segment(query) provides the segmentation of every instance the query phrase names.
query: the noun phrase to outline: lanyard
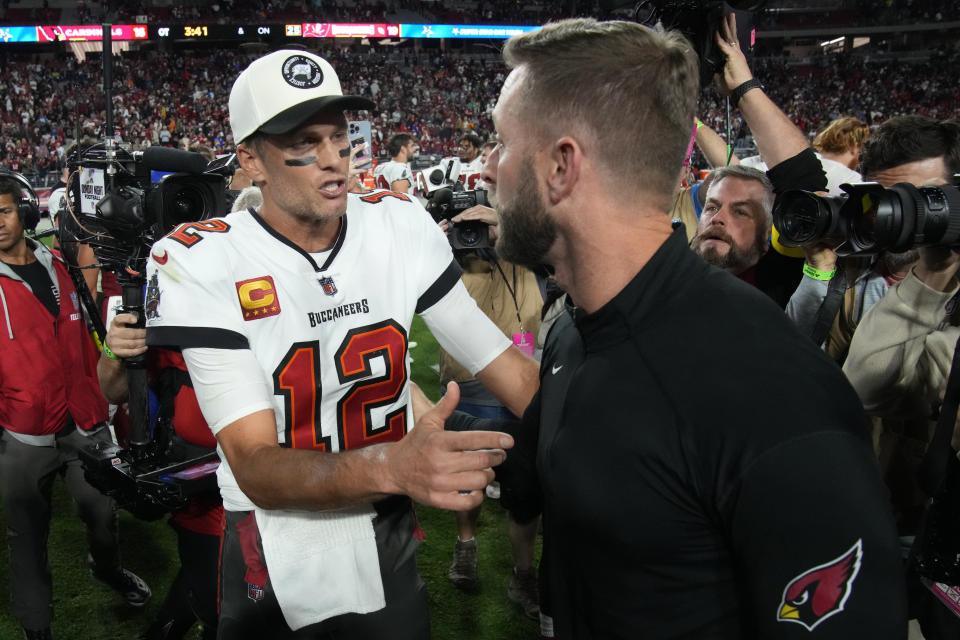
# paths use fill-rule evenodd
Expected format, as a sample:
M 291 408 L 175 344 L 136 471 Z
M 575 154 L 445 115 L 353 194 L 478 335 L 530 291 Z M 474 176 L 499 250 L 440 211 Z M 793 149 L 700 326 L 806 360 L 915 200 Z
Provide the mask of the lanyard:
M 500 265 L 498 260 L 495 257 L 493 262 L 502 277 L 514 303 L 517 318 L 520 329 L 520 334 L 524 333 L 521 316 L 520 317 L 519 307 L 515 291 L 516 291 L 517 285 L 516 265 L 513 265 L 513 287 L 512 287 Z

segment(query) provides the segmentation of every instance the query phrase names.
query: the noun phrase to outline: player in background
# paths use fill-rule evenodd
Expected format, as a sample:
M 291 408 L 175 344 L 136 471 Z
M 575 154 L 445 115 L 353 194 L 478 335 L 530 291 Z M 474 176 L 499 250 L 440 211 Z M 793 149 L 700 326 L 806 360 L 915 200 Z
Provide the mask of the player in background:
M 376 187 L 410 195 L 414 195 L 414 184 L 409 162 L 417 153 L 417 144 L 412 135 L 405 133 L 399 133 L 392 136 L 388 144 L 388 150 L 392 159 L 385 163 L 378 165 L 374 172 Z

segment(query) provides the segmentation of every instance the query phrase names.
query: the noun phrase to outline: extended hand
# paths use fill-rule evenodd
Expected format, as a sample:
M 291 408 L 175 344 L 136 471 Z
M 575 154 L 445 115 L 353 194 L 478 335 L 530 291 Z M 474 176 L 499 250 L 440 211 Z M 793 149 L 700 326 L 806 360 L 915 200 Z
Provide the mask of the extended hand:
M 406 494 L 417 502 L 444 509 L 463 511 L 477 506 L 483 499 L 483 488 L 495 478 L 492 467 L 501 464 L 506 456 L 505 450 L 513 446 L 513 437 L 503 433 L 488 431 L 444 432 L 444 423 L 459 402 L 459 389 L 455 383 L 450 383 L 443 398 L 417 420 L 415 426 L 403 439 L 386 449 L 388 478 L 392 485 L 390 493 Z
M 496 211 L 488 206 L 480 205 L 476 205 L 455 216 L 450 220 L 455 223 L 475 220 L 482 221 L 488 225 L 488 229 L 489 239 L 491 243 L 495 242 L 498 236 L 498 230 L 499 218 Z

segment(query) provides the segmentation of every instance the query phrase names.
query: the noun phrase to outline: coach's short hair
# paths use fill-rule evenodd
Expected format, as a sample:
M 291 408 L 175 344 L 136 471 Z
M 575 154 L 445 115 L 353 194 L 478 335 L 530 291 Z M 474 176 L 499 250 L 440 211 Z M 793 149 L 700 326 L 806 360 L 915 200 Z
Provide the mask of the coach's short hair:
M 601 22 L 587 17 L 550 23 L 538 30 L 509 39 L 502 54 L 509 68 L 525 67 L 527 71 L 521 106 L 525 126 L 543 138 L 575 132 L 586 134 L 579 142 L 590 150 L 623 185 L 642 184 L 644 190 L 657 200 L 652 203 L 666 211 L 676 191 L 681 167 L 691 135 L 699 89 L 698 59 L 689 41 L 679 32 L 654 30 L 633 22 L 619 21 Z
M 407 145 L 410 142 L 414 140 L 413 136 L 407 133 L 398 133 L 391 137 L 388 143 L 388 152 L 391 158 L 395 157 L 400 153 L 401 149 Z
M 946 174 L 943 179 L 950 181 L 953 174 L 960 173 L 960 121 L 954 120 L 938 121 L 924 116 L 900 116 L 889 119 L 872 132 L 862 151 L 860 161 L 861 174 L 867 179 L 879 172 L 905 164 L 942 156 L 944 158 Z
M 861 149 L 863 145 L 869 136 L 869 127 L 861 120 L 851 117 L 842 117 L 834 120 L 822 131 L 816 136 L 812 144 L 817 151 L 837 154 Z

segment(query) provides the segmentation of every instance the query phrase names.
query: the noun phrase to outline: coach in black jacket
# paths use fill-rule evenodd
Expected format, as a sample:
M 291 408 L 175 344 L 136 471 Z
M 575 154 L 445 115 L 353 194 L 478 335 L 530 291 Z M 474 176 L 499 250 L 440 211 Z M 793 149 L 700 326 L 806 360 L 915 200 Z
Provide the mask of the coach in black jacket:
M 541 391 L 526 413 L 504 471 L 505 501 L 514 504 L 531 485 L 515 478 L 525 451 L 541 492 L 544 515 L 543 587 L 559 638 L 903 638 L 907 629 L 897 544 L 885 493 L 873 459 L 861 406 L 838 369 L 793 328 L 775 304 L 749 286 L 698 259 L 687 247 L 683 232 L 672 232 L 667 212 L 693 119 L 698 73 L 690 44 L 679 35 L 658 33 L 633 23 L 571 20 L 510 40 L 503 53 L 511 69 L 493 116 L 501 142 L 489 158 L 483 176 L 498 188 L 502 256 L 519 264 L 549 263 L 578 307 L 562 317 L 550 335 L 541 367 Z M 551 118 L 542 118 L 542 105 L 551 105 Z

